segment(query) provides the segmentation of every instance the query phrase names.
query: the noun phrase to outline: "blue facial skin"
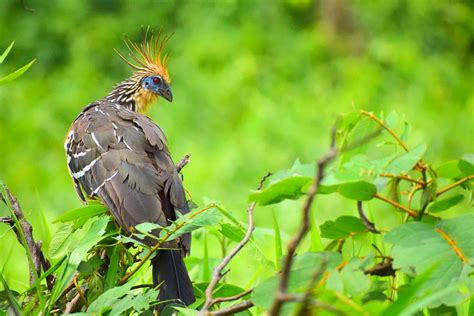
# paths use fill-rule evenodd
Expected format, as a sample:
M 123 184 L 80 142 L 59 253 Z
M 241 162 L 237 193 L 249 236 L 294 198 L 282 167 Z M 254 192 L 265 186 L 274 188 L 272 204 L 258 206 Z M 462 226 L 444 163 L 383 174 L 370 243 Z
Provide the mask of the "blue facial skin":
M 142 83 L 142 87 L 147 90 L 154 92 L 161 96 L 165 99 L 171 102 L 173 98 L 171 90 L 168 84 L 160 76 L 154 75 L 155 76 L 150 76 L 144 79 Z

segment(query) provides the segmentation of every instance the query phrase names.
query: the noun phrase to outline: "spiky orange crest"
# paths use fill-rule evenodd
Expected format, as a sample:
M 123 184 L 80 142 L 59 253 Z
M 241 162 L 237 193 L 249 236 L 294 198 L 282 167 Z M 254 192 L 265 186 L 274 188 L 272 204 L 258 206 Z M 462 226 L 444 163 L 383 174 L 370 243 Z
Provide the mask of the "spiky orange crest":
M 156 32 L 156 34 L 147 27 L 147 31 L 142 31 L 142 42 L 139 44 L 127 38 L 124 41 L 129 51 L 128 58 L 124 57 L 121 53 L 115 50 L 118 55 L 130 66 L 143 76 L 146 76 L 155 74 L 159 75 L 166 80 L 167 83 L 170 83 L 168 72 L 166 67 L 167 55 L 162 56 L 163 50 L 164 47 L 173 34 L 163 35 L 161 31 Z

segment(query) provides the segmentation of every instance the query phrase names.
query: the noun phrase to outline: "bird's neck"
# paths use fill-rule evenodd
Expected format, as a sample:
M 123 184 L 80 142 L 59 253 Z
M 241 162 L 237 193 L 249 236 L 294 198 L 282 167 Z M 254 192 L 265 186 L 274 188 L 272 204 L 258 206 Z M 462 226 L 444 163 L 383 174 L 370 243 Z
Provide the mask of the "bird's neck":
M 146 90 L 142 88 L 141 81 L 136 78 L 132 76 L 118 84 L 104 99 L 105 100 L 117 104 L 130 110 L 142 113 L 146 112 L 149 106 L 156 98 L 156 94 L 152 92 Z

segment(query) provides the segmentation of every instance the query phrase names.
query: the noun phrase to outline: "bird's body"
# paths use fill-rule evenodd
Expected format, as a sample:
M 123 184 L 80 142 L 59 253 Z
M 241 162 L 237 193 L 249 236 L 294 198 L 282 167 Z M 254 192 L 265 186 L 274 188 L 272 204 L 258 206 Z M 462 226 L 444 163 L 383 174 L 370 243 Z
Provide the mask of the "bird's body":
M 142 67 L 130 63 L 137 71 L 133 76 L 119 84 L 104 98 L 85 107 L 73 123 L 66 137 L 65 148 L 70 172 L 78 195 L 85 204 L 88 199 L 98 199 L 106 205 L 118 224 L 125 233 L 132 233 L 135 226 L 145 222 L 157 223 L 161 226 L 167 226 L 177 218 L 176 212 L 188 213 L 187 203 L 183 186 L 168 149 L 166 138 L 161 128 L 149 118 L 142 114 L 151 102 L 155 100 L 159 95 L 171 101 L 171 94 L 168 75 L 159 58 L 162 45 L 157 52 L 151 50 L 149 41 L 141 46 L 131 45 L 145 59 L 135 59 Z M 161 284 L 159 299 L 176 301 L 188 305 L 194 301 L 192 285 L 183 262 L 183 256 L 190 251 L 190 234 L 181 237 L 178 245 L 180 249 L 160 250 L 152 260 L 154 280 L 155 285 Z

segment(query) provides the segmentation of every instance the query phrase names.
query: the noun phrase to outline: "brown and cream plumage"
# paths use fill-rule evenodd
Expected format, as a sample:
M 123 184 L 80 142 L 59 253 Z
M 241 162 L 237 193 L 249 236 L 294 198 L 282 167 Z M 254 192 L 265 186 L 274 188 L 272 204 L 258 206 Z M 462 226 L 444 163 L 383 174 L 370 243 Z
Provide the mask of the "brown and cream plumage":
M 172 95 L 169 86 L 170 80 L 161 54 L 168 37 L 161 39 L 159 33 L 156 37 L 146 38 L 141 45 L 126 40 L 130 53 L 131 61 L 120 55 L 135 71 L 133 75 L 118 85 L 104 98 L 85 107 L 73 123 L 66 137 L 65 147 L 68 166 L 78 195 L 85 204 L 88 199 L 98 199 L 106 205 L 120 227 L 127 233 L 133 232 L 133 227 L 144 222 L 153 222 L 165 227 L 177 218 L 176 212 L 187 213 L 188 209 L 182 182 L 168 150 L 166 138 L 161 128 L 143 114 L 151 103 L 160 96 L 172 102 Z M 161 284 L 159 299 L 175 301 L 188 305 L 195 300 L 191 283 L 182 258 L 190 249 L 190 233 L 180 237 L 179 249 L 167 250 L 160 250 L 152 260 L 154 284 Z

